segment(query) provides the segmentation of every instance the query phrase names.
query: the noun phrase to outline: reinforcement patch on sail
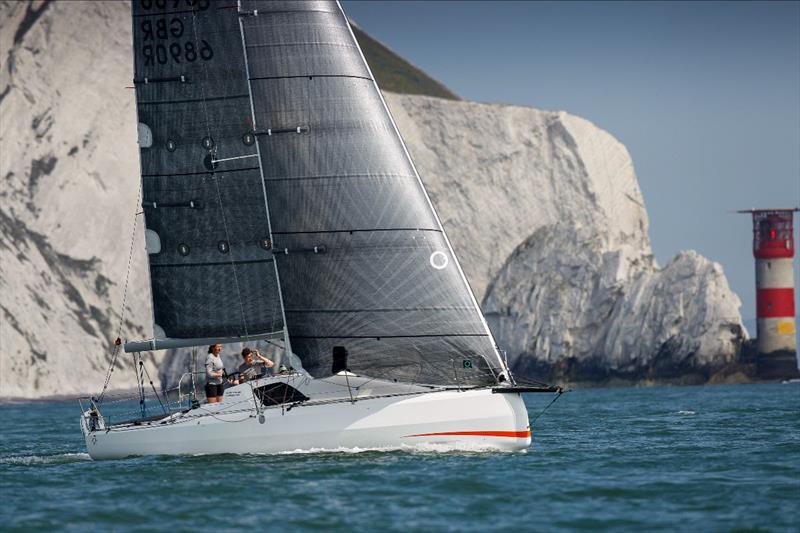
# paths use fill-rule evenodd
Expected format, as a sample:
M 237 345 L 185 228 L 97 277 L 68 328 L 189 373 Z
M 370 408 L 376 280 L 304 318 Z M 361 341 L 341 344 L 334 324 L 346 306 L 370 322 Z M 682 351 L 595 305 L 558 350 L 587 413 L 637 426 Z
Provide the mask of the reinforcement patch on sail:
M 156 253 L 149 254 L 155 320 L 171 338 L 236 337 L 280 330 L 283 326 L 266 204 L 255 143 L 241 34 L 235 0 L 223 3 L 206 0 L 133 0 L 133 26 L 135 87 L 139 122 L 150 132 L 148 142 L 140 145 L 143 205 L 147 229 L 152 231 L 161 243 Z
M 243 0 L 241 6 L 246 58 L 254 103 L 255 135 L 260 151 L 287 324 L 292 347 L 308 371 L 317 376 L 330 375 L 333 346 L 344 346 L 349 352 L 348 367 L 354 372 L 376 377 L 433 384 L 474 385 L 491 383 L 502 367 L 493 342 L 414 169 L 339 6 L 333 1 L 271 1 Z

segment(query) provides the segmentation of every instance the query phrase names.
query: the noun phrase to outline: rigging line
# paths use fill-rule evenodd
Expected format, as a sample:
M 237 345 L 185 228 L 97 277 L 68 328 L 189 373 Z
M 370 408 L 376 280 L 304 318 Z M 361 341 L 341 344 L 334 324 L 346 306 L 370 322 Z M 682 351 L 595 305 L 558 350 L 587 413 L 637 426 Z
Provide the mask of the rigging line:
M 212 159 L 212 163 L 216 163 L 235 160 L 243 159 L 247 158 L 258 157 L 258 155 L 256 154 L 250 154 L 248 155 L 238 156 L 219 159 Z
M 131 233 L 131 240 L 129 248 L 129 254 L 123 288 L 123 293 L 120 314 L 120 319 L 116 337 L 114 350 L 112 354 L 111 362 L 107 371 L 104 384 L 98 396 L 98 402 L 101 401 L 106 392 L 120 351 L 121 343 L 121 332 L 124 322 L 128 283 L 129 281 L 136 234 L 137 233 L 139 212 L 138 207 L 134 210 L 133 229 Z M 139 180 L 139 188 L 136 200 L 136 205 L 139 206 L 141 202 L 142 192 L 142 180 Z
M 161 399 L 147 370 L 142 360 L 140 358 L 140 365 L 144 372 L 147 377 L 155 396 L 161 406 L 162 409 L 165 414 L 171 414 L 168 410 L 164 405 Z
M 145 395 L 144 388 L 144 375 L 143 370 L 144 366 L 141 357 L 141 353 L 135 353 L 135 366 L 138 362 L 137 383 L 139 388 L 140 398 L 140 409 L 142 418 L 146 417 Z M 134 367 L 135 371 L 137 371 L 136 366 Z
M 566 392 L 570 392 L 560 389 L 556 394 L 552 401 L 530 422 L 531 427 L 558 399 Z
M 249 340 L 249 336 L 245 311 L 235 263 L 233 249 L 230 255 L 234 282 L 237 294 L 238 301 L 246 340 Z M 204 77 L 199 85 L 201 90 L 203 114 L 205 119 L 206 132 L 208 137 L 211 138 L 210 124 L 206 98 L 206 90 L 205 86 L 209 78 L 207 66 L 204 61 L 202 66 Z M 212 170 L 212 178 L 216 186 L 215 187 L 220 208 L 220 216 L 222 220 L 227 242 L 231 243 L 227 222 L 225 215 L 219 183 L 219 182 Z M 192 18 L 192 26 L 194 38 L 194 44 L 199 50 L 200 42 L 197 30 L 197 12 L 193 9 Z

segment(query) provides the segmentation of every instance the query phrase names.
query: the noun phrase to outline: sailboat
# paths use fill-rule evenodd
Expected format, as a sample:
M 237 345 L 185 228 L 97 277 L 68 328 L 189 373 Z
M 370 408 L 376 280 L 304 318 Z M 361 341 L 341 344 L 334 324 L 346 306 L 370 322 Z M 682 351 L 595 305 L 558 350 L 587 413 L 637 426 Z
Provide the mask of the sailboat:
M 135 0 L 132 4 L 134 63 L 143 212 L 153 308 L 153 338 L 123 343 L 128 353 L 269 340 L 282 348 L 276 366 L 288 369 L 227 387 L 219 403 L 199 403 L 182 409 L 115 423 L 104 414 L 102 402 L 93 397 L 79 420 L 90 456 L 97 459 L 156 454 L 272 453 L 309 449 L 382 448 L 428 445 L 450 448 L 522 450 L 531 444 L 531 429 L 522 393 L 559 389 L 516 384 L 495 342 L 339 2 L 330 0 L 271 1 L 259 0 Z

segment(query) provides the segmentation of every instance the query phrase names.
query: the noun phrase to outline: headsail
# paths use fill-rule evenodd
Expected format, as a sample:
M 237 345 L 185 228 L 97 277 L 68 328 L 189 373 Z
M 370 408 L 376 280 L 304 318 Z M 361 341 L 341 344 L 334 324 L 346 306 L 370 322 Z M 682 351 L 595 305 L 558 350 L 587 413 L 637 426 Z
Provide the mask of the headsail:
M 251 119 L 251 110 L 237 12 L 209 0 L 133 0 L 133 28 L 135 79 L 143 192 L 155 324 L 174 345 L 199 344 L 211 339 L 261 338 L 283 330 L 284 326 L 264 195 Z
M 332 347 L 343 346 L 350 352 L 350 369 L 370 376 L 437 384 L 475 384 L 491 382 L 504 369 L 489 331 L 343 13 L 336 1 L 277 1 L 243 0 L 240 6 L 254 110 L 277 261 L 284 298 L 286 322 L 293 349 L 314 376 L 330 374 Z

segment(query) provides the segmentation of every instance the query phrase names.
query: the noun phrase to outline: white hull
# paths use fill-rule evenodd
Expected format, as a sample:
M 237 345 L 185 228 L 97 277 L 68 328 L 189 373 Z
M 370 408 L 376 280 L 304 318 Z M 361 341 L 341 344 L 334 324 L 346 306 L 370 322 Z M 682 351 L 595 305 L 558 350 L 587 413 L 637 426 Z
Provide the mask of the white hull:
M 80 421 L 90 456 L 95 460 L 141 455 L 156 455 L 243 453 L 265 454 L 306 450 L 339 450 L 345 448 L 378 448 L 385 449 L 432 446 L 436 449 L 473 449 L 522 450 L 530 446 L 531 434 L 526 408 L 520 394 L 495 394 L 491 389 L 434 391 L 421 387 L 384 382 L 356 376 L 337 375 L 323 380 L 283 376 L 266 378 L 227 389 L 222 403 L 210 404 L 151 423 L 115 425 L 90 431 L 86 415 Z M 255 387 L 282 381 L 289 383 L 309 397 L 308 401 L 293 405 L 285 404 L 264 409 L 252 394 Z

